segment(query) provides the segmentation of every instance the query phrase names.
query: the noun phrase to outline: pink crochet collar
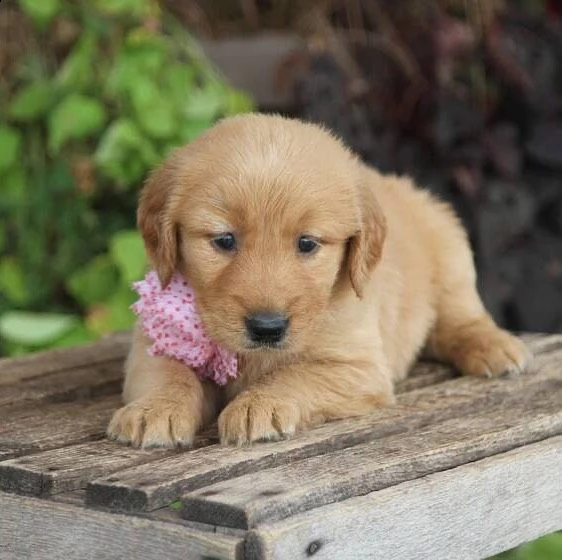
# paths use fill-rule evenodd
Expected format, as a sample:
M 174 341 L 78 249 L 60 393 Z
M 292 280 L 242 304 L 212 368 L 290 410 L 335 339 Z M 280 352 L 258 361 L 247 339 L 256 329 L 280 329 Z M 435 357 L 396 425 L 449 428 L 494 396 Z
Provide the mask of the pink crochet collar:
M 143 280 L 134 283 L 133 288 L 141 297 L 131 308 L 139 316 L 143 332 L 154 342 L 147 352 L 153 356 L 165 356 L 174 358 L 193 369 L 201 379 L 210 379 L 218 385 L 225 385 L 229 379 L 234 379 L 237 375 L 237 356 L 219 347 L 206 333 L 195 305 L 195 296 L 193 290 L 179 273 L 175 273 L 169 285 L 163 290 L 156 272 L 150 271 Z

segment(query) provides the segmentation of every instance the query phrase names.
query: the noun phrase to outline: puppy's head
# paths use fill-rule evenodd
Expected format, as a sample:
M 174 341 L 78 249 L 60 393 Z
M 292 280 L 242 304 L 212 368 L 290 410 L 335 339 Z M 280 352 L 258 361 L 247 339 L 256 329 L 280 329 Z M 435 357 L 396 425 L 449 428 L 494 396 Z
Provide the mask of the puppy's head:
M 199 310 L 209 334 L 218 342 L 236 352 L 275 348 L 297 351 L 313 341 L 314 323 L 341 290 L 353 289 L 360 298 L 372 269 L 380 258 L 385 232 L 385 222 L 372 191 L 362 178 L 364 171 L 354 156 L 329 134 L 316 126 L 273 116 L 248 115 L 224 120 L 193 143 L 176 151 L 148 180 L 139 200 L 138 221 L 149 256 L 164 286 L 177 269 L 189 280 L 196 293 Z

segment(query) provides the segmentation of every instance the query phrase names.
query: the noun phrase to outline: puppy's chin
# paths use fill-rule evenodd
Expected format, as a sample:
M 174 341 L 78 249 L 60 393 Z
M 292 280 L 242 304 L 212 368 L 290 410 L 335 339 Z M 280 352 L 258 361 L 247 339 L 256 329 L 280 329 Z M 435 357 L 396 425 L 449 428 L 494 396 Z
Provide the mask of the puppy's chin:
M 247 341 L 243 351 L 248 353 L 265 352 L 275 352 L 290 351 L 290 345 L 286 340 L 282 340 L 277 342 L 259 342 Z

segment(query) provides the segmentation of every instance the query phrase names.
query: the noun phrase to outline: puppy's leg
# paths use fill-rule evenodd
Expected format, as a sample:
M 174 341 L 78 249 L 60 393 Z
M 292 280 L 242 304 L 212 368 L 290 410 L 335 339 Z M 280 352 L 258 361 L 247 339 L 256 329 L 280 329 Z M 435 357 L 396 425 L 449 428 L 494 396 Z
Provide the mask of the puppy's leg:
M 139 447 L 161 447 L 190 446 L 197 431 L 204 425 L 214 420 L 217 410 L 217 389 L 209 383 L 202 383 L 192 370 L 175 360 L 162 357 L 151 357 L 146 352 L 149 342 L 137 328 L 134 336 L 133 343 L 126 365 L 126 374 L 123 394 L 126 405 L 115 413 L 108 426 L 107 433 L 110 438 Z
M 531 354 L 521 340 L 498 327 L 486 311 L 476 289 L 476 275 L 471 253 L 467 243 L 463 238 L 455 245 L 449 245 L 448 250 L 441 255 L 444 259 L 440 267 L 437 290 L 437 318 L 434 328 L 429 337 L 427 347 L 428 354 L 438 359 L 452 364 L 462 373 L 468 375 L 492 377 L 504 374 L 518 374 L 524 371 L 531 359 Z
M 241 445 L 255 441 L 274 440 L 289 436 L 302 427 L 333 419 L 362 415 L 370 412 L 379 406 L 394 403 L 393 388 L 390 375 L 373 372 L 373 365 L 303 363 L 285 368 L 269 375 L 238 395 L 220 414 L 218 424 L 221 442 Z

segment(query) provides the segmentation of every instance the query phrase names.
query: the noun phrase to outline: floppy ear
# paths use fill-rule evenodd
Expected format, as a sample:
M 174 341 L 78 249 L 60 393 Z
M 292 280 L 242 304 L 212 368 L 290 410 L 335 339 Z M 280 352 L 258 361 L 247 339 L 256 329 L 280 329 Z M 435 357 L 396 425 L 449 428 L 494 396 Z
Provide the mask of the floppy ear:
M 384 240 L 386 236 L 386 220 L 382 211 L 368 182 L 366 181 L 359 186 L 360 226 L 356 234 L 349 239 L 347 253 L 347 267 L 351 284 L 358 297 L 362 298 L 364 288 L 374 267 L 381 258 Z
M 137 223 L 143 237 L 148 257 L 156 271 L 163 287 L 168 285 L 176 268 L 178 250 L 177 229 L 170 212 L 170 196 L 176 180 L 177 168 L 172 157 L 149 175 L 141 193 L 137 213 Z

